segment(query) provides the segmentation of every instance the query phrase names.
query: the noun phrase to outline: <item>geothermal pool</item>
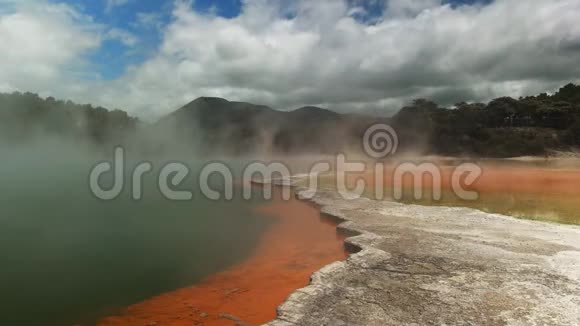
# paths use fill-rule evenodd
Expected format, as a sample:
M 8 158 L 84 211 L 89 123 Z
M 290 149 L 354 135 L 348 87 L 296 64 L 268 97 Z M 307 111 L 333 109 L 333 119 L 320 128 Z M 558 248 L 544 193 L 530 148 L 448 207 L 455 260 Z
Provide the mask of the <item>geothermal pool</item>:
M 267 322 L 275 317 L 275 309 L 292 291 L 307 285 L 311 274 L 329 263 L 346 258 L 342 236 L 336 234 L 336 225 L 321 217 L 317 208 L 296 200 L 285 202 L 279 200 L 263 201 L 258 194 L 251 202 L 237 197 L 232 201 L 211 201 L 196 193 L 193 200 L 185 202 L 168 201 L 152 188 L 146 188 L 144 201 L 133 201 L 128 194 L 108 203 L 94 198 L 88 188 L 88 170 L 95 161 L 77 156 L 70 158 L 65 152 L 46 155 L 13 152 L 4 156 L 0 176 L 0 256 L 4 259 L 0 274 L 0 318 L 4 325 L 144 325 L 156 323 L 166 325 L 230 325 L 232 316 L 253 324 Z M 430 199 L 428 186 L 423 200 L 415 200 L 407 193 L 402 202 L 424 205 L 472 207 L 487 212 L 561 223 L 580 224 L 580 186 L 580 169 L 531 164 L 494 164 L 484 164 L 484 174 L 472 188 L 480 193 L 479 200 L 471 202 L 461 201 L 445 186 L 440 202 Z M 323 178 L 321 187 L 332 188 L 333 178 Z M 387 198 L 392 189 L 385 188 Z
M 115 315 L 102 319 L 97 325 L 104 326 L 125 326 L 158 325 L 187 326 L 191 325 L 224 326 L 234 325 L 236 319 L 241 324 L 260 325 L 276 318 L 276 309 L 292 292 L 309 284 L 310 276 L 316 271 L 333 262 L 346 259 L 347 253 L 344 248 L 344 236 L 336 233 L 336 223 L 321 215 L 318 208 L 309 204 L 298 200 L 282 201 L 278 197 L 271 202 L 258 206 L 257 210 L 272 219 L 273 223 L 272 227 L 260 237 L 258 245 L 251 256 L 244 261 L 211 276 L 194 285 L 160 295 L 130 306 Z
M 486 212 L 512 216 L 520 218 L 567 224 L 580 224 L 580 164 L 576 161 L 562 165 L 560 161 L 545 162 L 541 161 L 537 162 L 487 160 L 478 163 L 482 169 L 483 173 L 475 183 L 467 188 L 478 193 L 478 199 L 470 201 L 460 199 L 450 188 L 450 176 L 456 163 L 443 161 L 437 163 L 442 172 L 442 198 L 438 200 L 433 200 L 432 189 L 432 180 L 429 176 L 423 179 L 423 196 L 419 199 L 414 198 L 413 178 L 407 174 L 403 179 L 403 197 L 395 201 L 407 204 L 415 204 L 429 206 L 467 207 L 476 209 Z M 375 173 L 371 171 L 363 174 L 351 174 L 347 179 L 347 185 L 353 189 L 356 180 L 365 180 L 367 185 L 363 195 L 369 198 L 376 198 L 375 183 Z M 384 171 L 383 187 L 384 195 L 384 200 L 395 200 L 393 194 L 393 166 L 387 166 Z M 322 176 L 320 182 L 322 188 L 336 189 L 336 179 L 332 176 Z
M 460 200 L 449 188 L 444 189 L 442 200 L 438 201 L 432 200 L 432 196 L 426 196 L 421 200 L 416 200 L 410 196 L 403 197 L 402 203 L 407 203 L 434 206 L 454 206 L 474 208 L 489 213 L 496 213 L 521 218 L 567 224 L 580 224 L 580 169 L 567 167 L 563 168 L 547 164 L 543 165 L 507 162 L 502 163 L 482 164 L 483 174 L 471 188 L 479 193 L 479 199 L 472 201 Z
M 144 200 L 133 201 L 128 189 L 112 202 L 96 199 L 89 190 L 88 177 L 90 169 L 98 159 L 65 150 L 48 152 L 37 150 L 2 151 L 3 162 L 0 177 L 0 251 L 3 262 L 0 272 L 0 323 L 8 325 L 146 325 L 153 323 L 168 325 L 190 325 L 195 322 L 207 325 L 230 325 L 232 321 L 222 318 L 219 314 L 230 314 L 253 324 L 260 324 L 275 318 L 276 308 L 293 291 L 308 284 L 310 274 L 328 264 L 346 257 L 342 236 L 336 234 L 336 225 L 321 218 L 318 209 L 300 201 L 264 200 L 259 188 L 254 188 L 255 195 L 251 201 L 242 200 L 240 193 L 231 201 L 210 201 L 196 191 L 192 201 L 179 202 L 166 200 L 157 189 L 154 180 L 145 179 Z M 195 190 L 194 181 L 185 182 L 189 190 Z
M 253 253 L 261 237 L 275 222 L 265 214 L 255 210 L 260 200 L 248 202 L 237 199 L 227 203 L 206 200 L 197 195 L 193 201 L 183 202 L 168 201 L 155 191 L 145 190 L 145 200 L 136 202 L 126 195 L 108 203 L 92 197 L 88 187 L 89 162 L 79 158 L 63 160 L 58 154 L 39 157 L 35 154 L 14 152 L 4 156 L 0 173 L 0 254 L 3 262 L 0 271 L 0 322 L 6 325 L 93 325 L 96 320 L 115 313 L 124 307 L 162 293 L 192 285 L 211 275 L 243 261 Z

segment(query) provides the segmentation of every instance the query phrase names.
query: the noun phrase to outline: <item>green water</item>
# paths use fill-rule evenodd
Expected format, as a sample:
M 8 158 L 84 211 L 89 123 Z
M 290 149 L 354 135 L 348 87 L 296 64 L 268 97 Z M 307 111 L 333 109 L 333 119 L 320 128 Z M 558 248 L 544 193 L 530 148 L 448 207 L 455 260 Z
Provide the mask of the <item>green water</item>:
M 123 307 L 162 293 L 194 284 L 209 275 L 241 261 L 251 253 L 262 233 L 270 226 L 271 220 L 252 211 L 259 199 L 248 203 L 236 198 L 230 202 L 216 202 L 205 199 L 198 192 L 192 202 L 167 201 L 154 189 L 146 188 L 144 201 L 133 201 L 127 194 L 109 203 L 92 197 L 88 185 L 88 160 L 69 157 L 63 152 L 48 156 L 27 155 L 3 152 L 0 174 L 0 256 L 2 260 L 0 271 L 0 325 L 92 325 L 96 319 L 113 314 Z

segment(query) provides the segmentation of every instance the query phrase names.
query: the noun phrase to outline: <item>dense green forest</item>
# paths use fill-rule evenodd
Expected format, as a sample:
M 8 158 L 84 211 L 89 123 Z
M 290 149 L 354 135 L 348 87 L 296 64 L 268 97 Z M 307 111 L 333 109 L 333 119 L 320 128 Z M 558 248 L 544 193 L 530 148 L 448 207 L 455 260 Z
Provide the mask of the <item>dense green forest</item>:
M 0 141 L 17 143 L 52 137 L 85 142 L 95 146 L 109 146 L 129 142 L 139 145 L 146 152 L 160 152 L 179 143 L 179 149 L 194 147 L 198 150 L 205 146 L 205 151 L 238 154 L 261 152 L 294 153 L 298 152 L 333 153 L 358 147 L 366 128 L 375 123 L 390 123 L 399 133 L 402 151 L 411 150 L 426 154 L 479 156 L 484 157 L 504 157 L 528 155 L 547 155 L 553 151 L 568 151 L 580 148 L 580 86 L 568 84 L 552 95 L 544 94 L 516 99 L 508 97 L 499 98 L 487 103 L 458 103 L 452 108 L 444 108 L 429 100 L 419 99 L 404 107 L 392 119 L 352 114 L 342 114 L 315 107 L 307 107 L 289 112 L 277 111 L 265 106 L 214 98 L 200 98 L 188 104 L 154 124 L 148 125 L 122 111 L 76 104 L 70 101 L 59 101 L 51 97 L 44 99 L 33 93 L 0 94 Z
M 570 150 L 580 146 L 580 86 L 568 84 L 552 95 L 544 94 L 516 99 L 508 97 L 497 98 L 487 104 L 479 103 L 457 103 L 453 109 L 440 108 L 437 104 L 427 100 L 415 100 L 413 104 L 402 109 L 393 119 L 393 124 L 408 137 L 403 137 L 403 142 L 406 138 L 420 142 L 416 135 L 423 135 L 428 150 L 436 154 L 457 155 L 466 154 L 479 156 L 500 157 L 528 155 L 545 155 L 551 150 Z
M 119 110 L 110 111 L 101 107 L 94 107 L 90 105 L 81 105 L 68 101 L 57 100 L 51 97 L 44 99 L 33 93 L 14 93 L 10 94 L 0 94 L 0 137 L 2 141 L 18 143 L 36 140 L 44 138 L 53 138 L 100 146 L 121 143 L 134 134 L 139 123 L 138 119 L 129 116 L 126 112 Z

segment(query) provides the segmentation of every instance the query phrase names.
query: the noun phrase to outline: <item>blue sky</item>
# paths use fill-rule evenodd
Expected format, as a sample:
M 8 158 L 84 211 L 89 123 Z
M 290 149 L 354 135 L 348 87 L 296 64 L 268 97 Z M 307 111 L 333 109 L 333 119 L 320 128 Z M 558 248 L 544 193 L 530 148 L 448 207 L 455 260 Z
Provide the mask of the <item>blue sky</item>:
M 138 44 L 128 46 L 117 40 L 106 40 L 98 50 L 90 54 L 89 58 L 99 78 L 107 80 L 115 79 L 123 75 L 128 66 L 140 64 L 153 55 L 162 40 L 162 29 L 170 22 L 173 5 L 173 1 L 161 0 L 117 0 L 120 4 L 113 6 L 108 5 L 108 1 L 115 2 L 115 0 L 49 0 L 55 3 L 65 3 L 75 8 L 79 11 L 93 18 L 97 23 L 102 24 L 109 28 L 118 28 L 129 32 L 138 37 Z M 214 14 L 221 17 L 230 18 L 238 16 L 242 8 L 242 0 L 194 0 L 191 8 L 200 13 Z M 363 1 L 362 5 L 370 12 L 369 17 L 382 15 L 384 6 L 380 1 Z M 159 28 L 139 24 L 139 17 L 144 13 L 156 18 Z M 455 5 L 489 2 L 493 0 L 449 0 L 445 2 Z M 360 0 L 357 5 L 361 5 Z
M 90 59 L 101 78 L 108 79 L 115 79 L 122 75 L 128 66 L 138 64 L 144 61 L 154 53 L 162 40 L 162 28 L 170 22 L 172 9 L 174 5 L 172 1 L 162 0 L 127 0 L 118 5 L 108 8 L 107 0 L 49 0 L 54 3 L 65 3 L 94 19 L 96 23 L 102 24 L 109 28 L 116 28 L 131 32 L 140 39 L 137 45 L 128 46 L 117 40 L 106 40 L 99 49 L 90 55 Z M 197 0 L 192 3 L 192 8 L 201 13 L 212 13 L 222 17 L 236 17 L 240 12 L 242 4 L 241 0 Z M 158 28 L 139 24 L 138 14 L 148 14 L 155 17 L 159 24 Z

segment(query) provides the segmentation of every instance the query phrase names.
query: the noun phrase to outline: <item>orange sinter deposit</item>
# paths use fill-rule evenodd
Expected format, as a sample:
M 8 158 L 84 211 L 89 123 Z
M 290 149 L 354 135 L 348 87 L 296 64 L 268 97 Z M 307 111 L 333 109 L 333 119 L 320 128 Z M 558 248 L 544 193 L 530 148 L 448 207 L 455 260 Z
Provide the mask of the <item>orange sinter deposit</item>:
M 580 170 L 576 169 L 543 168 L 537 167 L 505 167 L 489 165 L 482 165 L 483 173 L 474 185 L 473 189 L 483 192 L 499 192 L 497 191 L 520 193 L 549 193 L 553 195 L 558 195 L 575 196 L 580 194 Z
M 161 295 L 126 308 L 120 315 L 101 320 L 98 324 L 102 326 L 188 325 L 235 325 L 234 319 L 238 319 L 248 324 L 257 325 L 273 320 L 276 316 L 276 309 L 294 290 L 307 286 L 311 275 L 324 266 L 335 261 L 344 260 L 347 256 L 344 246 L 344 237 L 337 234 L 336 224 L 320 215 L 319 209 L 307 203 L 294 199 L 287 201 L 276 199 L 271 203 L 259 208 L 260 211 L 278 220 L 263 237 L 254 254 L 247 260 L 241 264 L 209 277 L 197 285 Z
M 473 184 L 467 185 L 463 182 L 466 174 L 462 174 L 461 183 L 464 189 L 487 193 L 507 192 L 514 193 L 549 193 L 553 195 L 560 195 L 575 196 L 580 195 L 580 169 L 564 169 L 533 167 L 506 166 L 486 164 L 480 164 L 483 173 Z M 452 174 L 456 171 L 453 166 L 439 166 L 442 190 L 451 189 Z M 376 184 L 376 175 L 374 171 L 370 171 L 362 175 L 353 173 L 348 179 L 351 186 L 359 178 L 364 178 L 371 190 Z M 393 179 L 395 167 L 389 166 L 384 169 L 382 180 L 384 188 L 391 188 L 398 183 Z M 433 184 L 433 179 L 431 174 L 427 172 L 422 175 L 422 187 L 431 188 Z M 415 180 L 414 176 L 410 174 L 405 174 L 402 179 L 403 188 L 411 188 Z

